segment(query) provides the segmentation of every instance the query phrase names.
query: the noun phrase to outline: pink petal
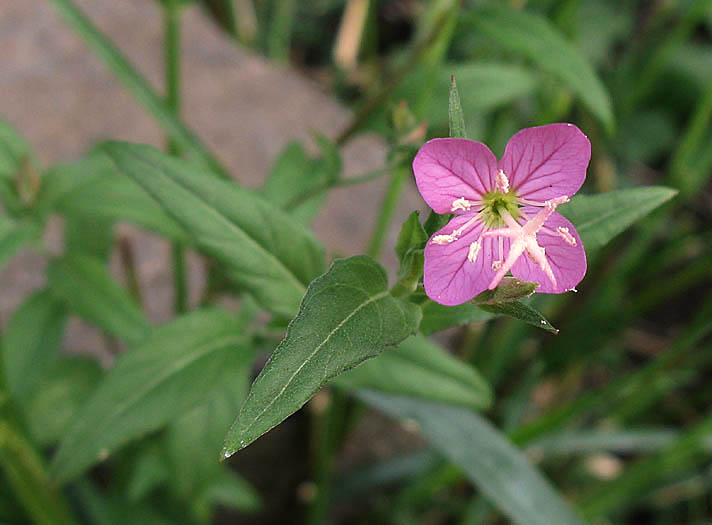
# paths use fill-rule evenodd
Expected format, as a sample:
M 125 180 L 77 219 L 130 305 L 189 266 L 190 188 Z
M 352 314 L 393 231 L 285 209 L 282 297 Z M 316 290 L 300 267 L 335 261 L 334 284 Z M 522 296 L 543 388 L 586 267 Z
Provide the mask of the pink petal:
M 460 197 L 472 201 L 478 201 L 484 193 L 493 188 L 497 167 L 496 157 L 484 144 L 466 139 L 456 138 L 436 138 L 425 143 L 418 152 L 413 162 L 413 168 L 417 186 L 423 198 L 434 211 L 441 214 L 452 213 L 452 203 Z
M 425 249 L 424 284 L 427 295 L 436 302 L 449 306 L 461 304 L 471 299 L 486 289 L 495 273 L 492 267 L 493 260 L 498 257 L 498 239 L 480 238 L 484 225 L 478 221 L 457 240 L 445 245 L 436 244 L 429 240 Z M 469 213 L 454 218 L 434 235 L 447 235 L 467 222 L 475 214 Z M 481 248 L 474 262 L 467 260 L 470 244 L 480 239 Z M 504 238 L 503 253 L 509 250 L 509 240 Z
M 547 259 L 551 267 L 557 282 L 555 288 L 539 266 L 535 263 L 525 254 L 520 257 L 512 268 L 511 272 L 514 276 L 526 281 L 536 282 L 540 285 L 535 291 L 539 293 L 563 293 L 571 290 L 582 280 L 586 272 L 587 265 L 584 247 L 578 234 L 573 225 L 559 213 L 553 212 L 546 221 L 543 229 L 537 233 L 538 244 L 545 249 Z M 568 228 L 567 232 L 575 239 L 576 245 L 569 244 L 557 231 L 558 228 Z M 532 217 L 541 209 L 534 207 L 523 207 L 522 211 L 527 217 Z
M 516 133 L 509 141 L 499 165 L 509 179 L 510 187 L 522 198 L 542 202 L 563 195 L 571 196 L 577 192 L 584 182 L 591 154 L 591 146 L 587 137 L 574 124 L 559 123 L 524 129 Z

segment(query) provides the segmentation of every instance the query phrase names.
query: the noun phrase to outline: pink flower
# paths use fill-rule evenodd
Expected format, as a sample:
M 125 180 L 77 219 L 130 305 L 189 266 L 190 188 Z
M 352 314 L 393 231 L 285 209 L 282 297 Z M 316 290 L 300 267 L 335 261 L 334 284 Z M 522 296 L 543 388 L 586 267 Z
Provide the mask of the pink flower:
M 452 138 L 433 139 L 422 146 L 412 164 L 418 188 L 425 201 L 436 213 L 456 215 L 448 224 L 429 239 L 425 249 L 424 285 L 427 295 L 436 302 L 446 305 L 456 305 L 467 301 L 487 289 L 494 289 L 508 272 L 521 279 L 538 283 L 537 292 L 562 293 L 572 290 L 582 279 L 586 271 L 586 257 L 580 237 L 571 223 L 554 210 L 569 199 L 583 184 L 591 152 L 590 142 L 580 130 L 572 124 L 560 123 L 520 130 L 511 138 L 500 162 L 485 144 L 466 139 Z

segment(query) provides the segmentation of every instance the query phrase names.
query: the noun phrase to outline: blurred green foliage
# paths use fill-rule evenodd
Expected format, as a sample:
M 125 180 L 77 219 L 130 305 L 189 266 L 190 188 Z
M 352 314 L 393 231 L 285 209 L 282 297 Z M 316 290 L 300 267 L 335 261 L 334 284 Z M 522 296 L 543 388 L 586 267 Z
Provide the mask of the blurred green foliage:
M 168 74 L 164 99 L 71 0 L 48 0 L 155 120 L 170 142 L 170 155 L 138 144 L 107 143 L 71 163 L 41 168 L 30 145 L 5 122 L 0 122 L 0 270 L 23 248 L 48 256 L 47 283 L 20 306 L 0 333 L 0 521 L 11 523 L 209 523 L 227 509 L 261 522 L 278 497 L 250 486 L 251 469 L 218 461 L 224 438 L 243 405 L 226 452 L 240 449 L 303 405 L 322 384 L 368 357 L 384 354 L 337 378 L 313 403 L 302 453 L 309 458 L 313 485 L 300 485 L 308 523 L 624 523 L 705 523 L 711 519 L 712 395 L 707 379 L 712 371 L 712 1 L 704 0 L 646 1 L 584 0 L 474 1 L 462 0 L 203 0 L 198 2 L 239 45 L 309 75 L 354 110 L 354 119 L 333 142 L 318 136 L 319 154 L 294 141 L 279 155 L 259 192 L 240 188 L 181 118 L 178 76 Z M 429 301 L 419 285 L 424 241 L 440 218 L 411 215 L 399 238 L 400 283 L 389 293 L 380 264 L 366 255 L 340 261 L 324 275 L 323 248 L 307 228 L 331 189 L 390 175 L 368 252 L 378 256 L 404 184 L 410 184 L 409 160 L 425 139 L 450 134 L 487 142 L 498 155 L 516 129 L 556 121 L 575 122 L 592 139 L 593 155 L 584 192 L 560 209 L 577 227 L 589 252 L 589 271 L 577 294 L 520 296 L 449 308 Z M 150 324 L 130 256 L 123 259 L 124 286 L 108 268 L 109 252 L 121 249 L 113 225 L 128 222 L 174 242 L 177 293 L 186 286 L 181 253 L 188 247 L 212 259 L 211 270 L 199 309 L 182 313 L 159 327 Z M 402 421 L 425 441 L 410 437 L 408 451 L 349 469 L 339 465 L 340 449 L 362 422 L 366 404 Z M 340 147 L 360 132 L 378 132 L 392 150 L 383 170 L 352 179 L 343 178 Z M 93 323 L 121 354 L 108 370 L 62 346 L 69 314 Z M 167 71 L 179 71 L 176 25 L 190 1 L 164 0 Z M 64 254 L 52 257 L 40 240 L 50 215 L 62 215 L 66 226 Z M 287 336 L 251 390 L 255 357 L 272 351 Z M 450 328 L 438 343 L 424 336 Z M 224 307 L 225 296 L 239 300 L 239 309 Z M 379 445 L 365 440 L 355 445 L 370 452 Z M 418 327 L 421 334 L 388 351 Z

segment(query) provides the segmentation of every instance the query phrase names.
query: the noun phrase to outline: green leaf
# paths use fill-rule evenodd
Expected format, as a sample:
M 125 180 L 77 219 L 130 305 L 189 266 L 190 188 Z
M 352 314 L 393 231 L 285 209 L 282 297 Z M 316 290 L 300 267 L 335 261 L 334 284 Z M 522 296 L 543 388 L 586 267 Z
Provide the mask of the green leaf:
M 116 142 L 105 144 L 104 149 L 116 164 L 119 170 L 146 189 L 191 235 L 199 248 L 222 263 L 233 280 L 253 295 L 263 307 L 275 313 L 291 316 L 297 309 L 307 283 L 322 271 L 324 266 L 323 250 L 314 236 L 274 205 L 248 191 L 228 182 L 217 179 L 209 173 L 164 154 L 148 146 Z
M 376 390 L 389 393 L 400 394 L 453 404 L 468 406 L 478 409 L 487 409 L 491 403 L 492 395 L 489 386 L 476 369 L 453 356 L 441 347 L 421 336 L 407 338 L 398 348 L 383 353 L 375 359 L 369 360 L 336 378 L 332 384 L 352 390 L 363 389 Z
M 77 253 L 67 254 L 62 258 L 53 260 L 48 270 L 48 278 L 50 290 L 54 296 L 64 301 L 74 313 L 95 324 L 107 332 L 129 343 L 137 342 L 147 335 L 150 325 L 144 314 L 125 289 L 117 284 L 101 261 L 86 255 Z
M 443 227 L 452 219 L 453 215 L 449 214 L 438 214 L 431 210 L 423 226 L 428 236 L 432 235 L 436 232 Z
M 8 325 L 2 341 L 3 365 L 6 383 L 10 391 L 18 401 L 25 402 L 35 390 L 41 378 L 56 360 L 67 318 L 65 306 L 45 290 L 36 293 L 26 300 L 15 312 Z
M 246 337 L 237 329 L 235 317 L 221 310 L 205 310 L 191 313 L 158 328 L 140 344 L 121 354 L 88 401 L 77 413 L 54 458 L 52 470 L 59 480 L 69 480 L 79 475 L 101 458 L 111 453 L 126 442 L 162 427 L 179 415 L 201 403 L 216 385 L 221 385 L 234 374 L 234 366 L 252 353 L 240 351 Z
M 448 106 L 449 126 L 449 136 L 457 138 L 467 138 L 466 128 L 463 111 L 457 86 L 455 74 L 451 78 L 449 89 L 449 102 Z
M 401 270 L 404 266 L 408 267 L 408 259 L 414 251 L 422 250 L 428 238 L 427 234 L 419 221 L 419 211 L 414 211 L 409 216 L 404 223 L 402 227 L 395 245 L 395 252 L 401 264 Z M 399 271 L 399 275 L 407 275 L 411 272 L 408 268 L 407 271 Z
M 509 7 L 493 5 L 485 5 L 472 10 L 464 20 L 468 27 L 472 26 L 478 31 L 496 42 L 505 50 L 523 55 L 531 60 L 544 71 L 556 76 L 567 85 L 602 122 L 610 133 L 614 129 L 614 121 L 610 98 L 605 88 L 589 63 L 567 39 L 545 18 Z
M 531 325 L 545 330 L 552 333 L 556 334 L 560 331 L 555 328 L 544 318 L 542 314 L 530 306 L 520 301 L 509 301 L 490 304 L 480 304 L 479 307 L 487 312 L 498 315 L 506 315 L 525 322 Z
M 335 260 L 329 271 L 312 282 L 300 306 L 299 312 L 290 324 L 285 338 L 273 353 L 269 361 L 254 383 L 238 417 L 227 435 L 223 455 L 227 457 L 245 447 L 299 409 L 330 379 L 383 351 L 386 347 L 395 345 L 417 330 L 420 314 L 420 307 L 388 295 L 386 271 L 367 255 Z
M 424 256 L 424 248 L 428 238 L 427 234 L 419 221 L 419 211 L 413 211 L 404 223 L 402 227 L 395 245 L 395 251 L 400 263 L 398 273 L 399 283 L 403 288 L 406 293 L 411 293 L 416 289 L 417 285 L 423 274 Z
M 128 222 L 168 238 L 182 243 L 188 240 L 188 233 L 170 217 L 143 188 L 127 177 L 122 177 L 115 165 L 105 154 L 93 153 L 83 159 L 73 163 L 55 166 L 44 175 L 39 203 L 44 209 L 55 211 L 83 222 L 105 221 Z
M 324 139 L 320 139 L 319 143 L 322 149 L 322 158 L 312 158 L 308 156 L 301 143 L 295 141 L 288 144 L 276 161 L 269 176 L 260 192 L 262 196 L 296 218 L 303 224 L 308 224 L 320 210 L 326 198 L 326 185 L 337 177 L 341 170 L 341 161 L 338 149 Z
M 54 366 L 41 378 L 41 388 L 36 388 L 26 404 L 25 417 L 30 432 L 36 442 L 44 447 L 55 443 L 64 435 L 74 415 L 98 384 L 102 376 L 102 369 L 95 360 L 79 357 L 63 358 L 54 362 Z
M 525 455 L 511 444 L 509 440 L 485 419 L 474 412 L 463 408 L 420 400 L 364 391 L 358 396 L 369 404 L 399 419 L 413 420 L 417 423 L 424 438 L 437 450 L 455 464 L 463 469 L 469 478 L 487 498 L 515 523 L 550 525 L 578 524 L 582 522 L 562 497 L 527 459 Z
M 505 277 L 499 287 L 493 291 L 484 291 L 470 302 L 455 306 L 445 306 L 426 298 L 422 304 L 423 318 L 420 325 L 420 330 L 423 334 L 427 335 L 453 327 L 474 322 L 486 321 L 497 315 L 506 315 L 554 333 L 559 333 L 537 310 L 518 300 L 532 294 L 538 285 L 534 283 L 523 281 L 513 277 Z
M 420 326 L 420 330 L 423 334 L 428 335 L 456 326 L 467 324 L 473 322 L 479 322 L 489 320 L 494 316 L 492 313 L 486 312 L 474 304 L 466 303 L 456 306 L 445 306 L 428 299 L 422 308 L 423 316 Z
M 170 472 L 166 462 L 165 455 L 162 450 L 157 444 L 157 440 L 152 440 L 138 450 L 138 456 L 134 461 L 131 476 L 126 485 L 126 494 L 129 500 L 133 503 L 138 503 L 152 492 L 157 489 L 168 481 L 170 477 Z
M 504 277 L 499 284 L 494 290 L 487 290 L 476 296 L 473 300 L 474 303 L 479 305 L 486 304 L 496 304 L 505 302 L 509 302 L 525 298 L 532 295 L 539 285 L 538 283 L 523 281 L 515 277 Z
M 172 473 L 171 480 L 181 498 L 193 500 L 203 491 L 221 477 L 227 465 L 218 461 L 225 436 L 249 390 L 251 367 L 255 353 L 253 349 L 245 348 L 245 358 L 238 361 L 233 373 L 223 385 L 219 385 L 202 403 L 171 423 L 165 431 L 165 448 Z
M 79 252 L 95 258 L 102 261 L 108 261 L 114 244 L 114 223 L 106 219 L 81 220 L 73 217 L 64 216 L 64 236 L 65 252 Z
M 251 485 L 235 472 L 227 469 L 223 469 L 218 477 L 208 485 L 199 497 L 200 504 L 208 506 L 218 505 L 239 510 L 243 512 L 253 512 L 260 509 L 262 504 L 259 495 Z
M 0 215 L 0 271 L 19 251 L 26 243 L 35 237 L 37 230 L 31 224 L 19 223 Z
M 129 523 L 133 525 L 174 525 L 177 521 L 184 522 L 186 517 L 177 511 L 169 517 L 159 512 L 158 507 L 155 503 L 153 505 L 136 503 L 128 499 L 124 492 L 116 491 L 98 491 L 93 483 L 88 480 L 79 480 L 72 486 L 77 495 L 76 502 L 80 505 L 87 522 L 96 525 L 114 525 L 120 523 Z
M 612 192 L 594 195 L 578 195 L 573 197 L 570 202 L 559 207 L 560 212 L 573 223 L 581 238 L 586 250 L 593 250 L 601 247 L 632 224 L 646 215 L 676 195 L 677 191 L 673 189 L 659 186 L 649 186 L 640 188 L 618 190 Z
M 534 455 L 558 456 L 575 455 L 579 454 L 583 455 L 601 452 L 609 452 L 617 454 L 637 454 L 656 451 L 670 445 L 681 435 L 677 430 L 664 428 L 646 429 L 609 429 L 601 430 L 588 428 L 584 430 L 565 430 L 537 440 L 526 448 Z M 712 440 L 708 439 L 704 446 L 709 450 L 712 446 Z
M 201 142 L 183 123 L 171 109 L 162 97 L 157 94 L 143 76 L 137 71 L 104 34 L 99 31 L 77 6 L 70 0 L 50 0 L 64 19 L 85 42 L 90 49 L 101 59 L 107 67 L 156 121 L 163 131 L 184 151 L 213 171 L 227 178 L 227 172 Z

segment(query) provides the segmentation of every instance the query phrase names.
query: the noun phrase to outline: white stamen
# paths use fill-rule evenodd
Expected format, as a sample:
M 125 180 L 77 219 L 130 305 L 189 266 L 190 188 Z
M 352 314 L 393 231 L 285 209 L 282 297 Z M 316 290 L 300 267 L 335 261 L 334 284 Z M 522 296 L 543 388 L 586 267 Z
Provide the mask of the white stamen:
M 570 201 L 569 197 L 565 195 L 564 195 L 545 201 L 545 205 L 548 209 L 555 210 L 557 206 L 566 203 Z
M 558 227 L 557 230 L 558 234 L 571 246 L 576 246 L 577 242 L 573 235 L 569 231 L 569 227 Z
M 468 261 L 473 262 L 475 262 L 479 253 L 481 249 L 481 245 L 480 241 L 476 241 L 472 243 L 471 242 L 469 249 L 467 257 Z
M 464 224 L 459 228 L 453 230 L 451 234 L 443 234 L 437 235 L 432 238 L 431 243 L 434 244 L 445 245 L 457 240 L 468 228 L 480 220 L 480 214 L 478 213 L 470 219 Z
M 431 243 L 441 245 L 445 245 L 457 240 L 457 236 L 450 234 L 446 235 L 437 235 L 433 237 Z
M 523 198 L 518 198 L 517 203 L 521 205 L 533 206 L 542 207 L 549 207 L 553 206 L 554 208 L 559 205 L 570 201 L 569 197 L 564 195 L 543 202 L 539 201 L 535 201 Z
M 503 261 L 501 260 L 497 260 L 492 263 L 492 270 L 496 271 L 500 269 L 503 263 Z
M 509 181 L 506 175 L 502 169 L 499 169 L 496 175 L 496 182 L 495 180 L 496 187 L 495 189 L 505 194 L 509 192 Z
M 468 200 L 463 197 L 454 200 L 451 206 L 451 211 L 454 212 L 460 210 L 469 211 L 474 203 Z

